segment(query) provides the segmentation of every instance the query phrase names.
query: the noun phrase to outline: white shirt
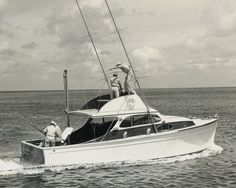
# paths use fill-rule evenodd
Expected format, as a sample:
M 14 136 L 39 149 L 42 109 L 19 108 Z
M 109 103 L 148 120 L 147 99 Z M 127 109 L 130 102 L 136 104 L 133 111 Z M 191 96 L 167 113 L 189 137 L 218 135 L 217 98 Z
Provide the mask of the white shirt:
M 61 132 L 60 127 L 56 125 L 57 126 L 51 125 L 50 125 L 44 129 L 44 131 L 46 134 L 46 136 L 51 137 L 59 137 L 60 139 L 61 135 Z
M 116 87 L 120 88 L 121 84 L 119 79 L 116 77 L 112 77 L 114 78 L 111 78 L 110 82 L 112 87 Z
M 127 74 L 130 73 L 131 70 L 129 66 L 124 64 L 122 64 L 117 67 L 120 68 L 121 70 L 122 71 Z

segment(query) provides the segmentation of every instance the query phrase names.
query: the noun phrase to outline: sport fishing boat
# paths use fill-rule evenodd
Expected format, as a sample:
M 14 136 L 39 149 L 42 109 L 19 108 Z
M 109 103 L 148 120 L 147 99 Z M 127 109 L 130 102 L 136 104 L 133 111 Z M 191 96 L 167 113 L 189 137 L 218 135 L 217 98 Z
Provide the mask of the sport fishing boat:
M 85 110 L 71 111 L 67 114 L 74 116 L 81 114 L 85 114 L 89 117 L 87 122 L 79 129 L 72 131 L 73 127 L 68 127 L 62 134 L 66 144 L 59 143 L 56 147 L 39 147 L 40 140 L 36 140 L 22 141 L 22 163 L 53 165 L 87 163 L 95 163 L 119 161 L 134 160 L 143 160 L 170 157 L 200 152 L 211 146 L 214 142 L 215 133 L 217 124 L 217 117 L 202 119 L 195 119 L 173 116 L 161 115 L 158 111 L 148 106 L 149 110 L 147 112 L 147 107 L 137 94 L 133 94 L 119 97 L 105 102 L 106 96 L 100 96 L 87 105 L 95 108 Z
M 21 142 L 22 154 L 21 159 L 23 164 L 65 165 L 74 164 L 101 163 L 107 162 L 143 160 L 172 157 L 182 155 L 195 153 L 203 151 L 210 147 L 214 142 L 215 135 L 217 124 L 217 116 L 205 118 L 192 118 L 164 115 L 148 105 L 134 92 L 127 93 L 113 99 L 112 93 L 112 89 L 106 73 L 98 54 L 78 1 L 76 0 L 80 12 L 99 63 L 102 70 L 109 89 L 109 94 L 99 96 L 89 101 L 79 110 L 69 110 L 67 76 L 67 71 L 64 71 L 64 82 L 65 90 L 67 122 L 68 126 L 62 134 L 62 142 L 58 142 L 54 147 L 44 147 L 40 146 L 42 139 L 29 140 Z M 107 0 L 105 0 L 108 9 L 129 63 L 131 71 L 140 90 L 141 89 L 123 42 L 113 16 L 112 15 Z M 87 117 L 87 121 L 78 128 L 70 126 L 70 118 L 74 116 L 80 116 L 83 115 Z

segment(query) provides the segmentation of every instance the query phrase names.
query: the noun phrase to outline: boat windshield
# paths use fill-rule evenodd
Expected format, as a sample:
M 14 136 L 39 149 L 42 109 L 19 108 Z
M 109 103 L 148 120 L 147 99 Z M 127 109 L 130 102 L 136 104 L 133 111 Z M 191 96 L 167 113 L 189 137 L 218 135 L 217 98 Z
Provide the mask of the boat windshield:
M 158 115 L 154 114 L 151 114 L 151 118 L 149 114 L 142 114 L 140 115 L 133 115 L 125 118 L 122 122 L 120 126 L 121 127 L 129 127 L 142 125 L 147 124 L 156 123 L 162 120 L 161 119 Z
M 117 117 L 101 117 L 97 118 L 89 118 L 87 122 L 79 129 L 73 132 L 70 137 L 70 143 L 72 144 L 76 144 L 81 143 L 92 140 L 104 135 L 112 129 L 116 123 L 118 119 Z

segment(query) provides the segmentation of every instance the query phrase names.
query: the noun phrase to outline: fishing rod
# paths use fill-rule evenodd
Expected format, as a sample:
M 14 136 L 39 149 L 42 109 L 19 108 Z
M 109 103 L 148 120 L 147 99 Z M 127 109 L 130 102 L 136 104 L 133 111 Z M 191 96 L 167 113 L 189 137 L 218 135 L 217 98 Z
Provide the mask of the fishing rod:
M 45 135 L 44 131 L 43 131 L 34 125 L 32 122 L 25 118 L 17 114 L 15 114 L 15 118 L 16 117 L 26 122 L 27 124 L 35 129 L 44 135 Z

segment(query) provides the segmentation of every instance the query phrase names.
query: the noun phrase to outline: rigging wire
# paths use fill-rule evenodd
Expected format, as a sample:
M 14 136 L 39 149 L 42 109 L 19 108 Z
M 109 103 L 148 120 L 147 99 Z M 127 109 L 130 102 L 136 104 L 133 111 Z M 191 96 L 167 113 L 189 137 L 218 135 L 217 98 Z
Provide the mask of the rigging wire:
M 107 1 L 108 0 L 104 0 L 105 2 L 110 15 L 113 22 L 113 24 L 120 40 L 122 46 L 126 55 L 128 61 L 131 69 L 133 73 L 135 79 L 139 89 L 141 93 L 142 98 L 145 100 L 145 98 L 139 82 L 136 76 L 136 74 L 133 67 L 129 56 L 123 41 L 119 30 L 114 18 L 112 14 L 111 10 Z M 153 126 L 154 124 L 154 122 L 150 113 L 149 106 L 145 103 L 144 103 L 147 109 L 148 115 L 149 113 Z M 155 125 L 154 127 L 155 131 L 157 132 Z
M 86 105 L 87 110 L 88 109 L 88 105 L 87 100 L 88 102 L 85 92 L 85 90 L 83 90 L 82 93 L 83 93 L 83 97 L 85 101 Z
M 129 57 L 128 53 L 124 44 L 119 30 L 117 26 L 113 16 L 112 14 L 109 6 L 107 0 L 105 0 L 105 2 L 111 17 L 117 33 L 123 48 L 126 56 L 130 65 L 130 67 L 133 73 L 134 78 L 137 84 L 139 89 L 141 92 L 142 96 L 144 96 L 143 92 L 140 85 L 133 67 Z M 108 85 L 111 94 L 111 87 L 108 78 L 104 69 L 98 53 L 93 40 L 89 29 L 87 24 L 80 6 L 78 0 L 75 0 L 81 15 L 83 21 L 87 31 L 88 35 L 90 39 L 96 55 L 102 69 L 102 71 L 104 75 L 106 81 Z M 148 115 L 149 113 L 153 126 L 154 124 L 154 122 L 150 113 L 149 106 L 145 103 L 144 103 L 147 109 Z M 114 117 L 114 119 L 110 125 L 108 129 L 103 137 L 101 141 L 103 141 L 103 140 L 107 134 L 111 126 L 115 119 Z M 128 98 L 129 97 L 126 97 L 119 110 L 118 113 L 119 114 L 123 106 Z M 154 127 L 155 131 L 157 132 L 155 125 Z
M 94 42 L 91 34 L 87 24 L 86 25 L 86 21 L 81 8 L 79 4 L 78 0 L 75 0 L 80 13 L 85 26 L 89 37 L 93 47 L 95 53 L 98 61 L 100 65 L 106 81 L 109 89 L 111 94 L 111 88 L 110 83 L 107 76 L 102 63 L 100 59 L 99 55 Z
M 128 100 L 129 96 L 130 96 L 132 95 L 128 95 L 131 93 L 128 93 L 127 97 L 125 97 L 125 99 L 121 106 L 120 105 L 120 109 L 118 111 L 117 115 L 119 115 L 122 108 L 126 101 Z M 116 118 L 114 117 L 113 121 L 112 122 L 106 132 L 101 140 L 102 141 L 103 141 L 105 137 L 108 133 L 112 125 Z
M 76 101 L 79 95 L 79 93 L 77 89 L 75 91 L 74 101 L 73 99 L 74 103 L 73 101 L 73 106 L 72 110 L 75 110 L 76 104 L 77 104 Z
M 118 27 L 112 14 L 109 6 L 107 0 L 105 0 L 106 5 L 108 9 L 110 15 L 112 19 L 114 27 L 115 27 L 116 33 L 117 33 L 123 48 L 126 55 L 126 56 L 131 68 L 136 81 L 139 88 L 141 91 L 141 87 L 137 79 L 136 80 L 136 75 L 133 67 L 131 62 L 127 51 L 121 36 L 120 31 L 118 28 Z

